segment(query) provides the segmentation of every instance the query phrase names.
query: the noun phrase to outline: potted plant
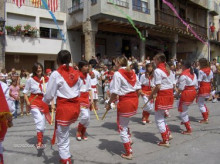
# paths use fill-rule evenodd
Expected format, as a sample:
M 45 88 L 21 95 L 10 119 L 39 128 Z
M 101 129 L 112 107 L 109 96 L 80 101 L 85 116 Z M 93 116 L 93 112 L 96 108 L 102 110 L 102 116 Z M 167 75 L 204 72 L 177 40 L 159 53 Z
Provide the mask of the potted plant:
M 31 28 L 32 27 L 28 24 L 24 25 L 24 30 L 25 34 L 28 34 Z
M 22 35 L 21 34 L 22 29 L 21 31 L 22 25 L 20 24 L 16 26 L 15 25 L 15 30 L 18 35 Z
M 13 33 L 14 32 L 14 28 L 11 26 L 5 26 L 6 31 L 7 29 L 7 34 L 9 35 Z
M 33 37 L 37 37 L 37 33 L 38 29 L 35 27 L 31 27 L 30 31 L 28 32 L 30 32 L 30 36 Z

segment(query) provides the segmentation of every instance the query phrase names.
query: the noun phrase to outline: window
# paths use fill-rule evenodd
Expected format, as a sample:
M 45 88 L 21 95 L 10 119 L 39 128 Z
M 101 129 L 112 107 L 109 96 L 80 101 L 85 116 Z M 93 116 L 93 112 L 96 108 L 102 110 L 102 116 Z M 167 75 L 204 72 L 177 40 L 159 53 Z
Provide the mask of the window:
M 139 0 L 133 0 L 133 10 L 139 11 L 145 13 L 150 14 L 150 10 L 148 4 L 149 6 L 148 2 L 146 2 Z
M 40 37 L 43 38 L 50 38 L 50 29 L 48 28 L 40 27 Z
M 40 27 L 40 37 L 43 38 L 59 39 L 61 39 L 61 36 L 59 30 L 57 29 L 48 28 Z

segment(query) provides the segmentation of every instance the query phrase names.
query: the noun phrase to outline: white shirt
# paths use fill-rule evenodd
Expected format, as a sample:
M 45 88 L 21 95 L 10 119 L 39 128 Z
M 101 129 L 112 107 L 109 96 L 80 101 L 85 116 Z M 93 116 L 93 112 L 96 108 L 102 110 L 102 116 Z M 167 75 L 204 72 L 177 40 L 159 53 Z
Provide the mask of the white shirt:
M 92 79 L 91 77 L 91 86 L 96 86 L 98 83 L 97 79 L 95 78 Z
M 153 77 L 150 81 L 148 78 L 147 79 L 144 73 L 142 76 L 141 74 L 140 80 L 140 84 L 145 86 L 149 86 L 150 85 L 152 87 L 156 86 L 154 84 L 154 79 Z
M 194 73 L 194 79 L 193 80 L 187 76 L 185 75 L 181 75 L 178 81 L 179 86 L 178 84 L 179 91 L 180 90 L 184 90 L 185 88 L 185 86 L 195 86 L 195 88 L 198 88 L 198 84 L 197 77 Z
M 81 78 L 82 84 L 80 87 L 80 92 L 87 92 L 91 90 L 91 78 L 89 74 L 87 74 L 87 76 L 85 80 L 85 84 L 84 84 L 82 79 Z
M 80 77 L 74 86 L 72 87 L 70 87 L 61 75 L 61 74 L 56 71 L 54 71 L 51 75 L 49 79 L 49 81 L 47 87 L 46 94 L 44 96 L 43 101 L 47 103 L 48 104 L 52 101 L 55 96 L 63 98 L 68 99 L 74 98 L 79 96 L 80 92 L 80 87 L 82 84 Z
M 212 70 L 208 76 L 201 70 L 199 70 L 199 74 L 198 79 L 199 82 L 203 81 L 204 82 L 211 82 L 211 81 L 213 78 L 213 74 Z
M 169 76 L 167 76 L 165 72 L 164 72 L 160 69 L 157 68 L 154 72 L 155 84 L 156 85 L 161 85 L 160 91 L 161 90 L 173 89 L 173 84 L 174 82 L 173 75 L 171 72 Z
M 177 81 L 176 77 L 175 76 L 175 72 L 171 71 L 170 72 L 170 77 L 173 83 L 173 85 L 176 85 Z
M 100 74 L 97 70 L 93 69 L 92 71 L 95 75 L 95 78 L 98 80 L 99 79 L 101 75 Z
M 42 90 L 42 92 L 39 86 L 39 83 L 36 81 L 35 81 L 32 77 L 28 79 L 25 85 L 25 87 L 23 91 L 24 94 L 30 93 L 37 94 L 44 94 L 43 88 L 44 88 L 43 84 L 41 84 Z M 45 83 L 45 90 L 47 87 L 47 83 Z M 42 81 L 43 76 L 41 79 Z
M 135 86 L 134 84 L 134 88 L 118 71 L 114 73 L 113 79 L 110 84 L 110 93 L 114 93 L 121 96 L 131 92 L 135 92 L 137 90 L 141 89 L 141 85 L 138 79 L 138 77 L 136 77 L 137 80 Z

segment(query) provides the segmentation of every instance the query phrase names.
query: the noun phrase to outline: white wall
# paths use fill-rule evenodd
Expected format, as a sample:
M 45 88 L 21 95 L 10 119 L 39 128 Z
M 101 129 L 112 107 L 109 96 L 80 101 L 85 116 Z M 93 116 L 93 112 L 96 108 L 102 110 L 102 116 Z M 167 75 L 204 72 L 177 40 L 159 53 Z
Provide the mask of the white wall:
M 6 52 L 11 53 L 19 53 L 38 54 L 56 54 L 62 49 L 66 49 L 66 44 L 63 43 L 62 40 L 51 39 L 37 38 L 26 37 L 14 36 L 8 36 L 7 34 L 6 39 Z

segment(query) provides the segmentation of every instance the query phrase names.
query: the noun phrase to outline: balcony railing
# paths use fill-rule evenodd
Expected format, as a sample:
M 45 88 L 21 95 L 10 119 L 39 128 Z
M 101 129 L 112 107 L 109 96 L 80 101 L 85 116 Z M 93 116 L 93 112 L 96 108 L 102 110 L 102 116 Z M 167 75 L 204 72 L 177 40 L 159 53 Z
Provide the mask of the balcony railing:
M 116 4 L 117 6 L 126 7 L 124 8 L 129 8 L 129 4 L 128 0 L 125 1 L 121 0 L 109 0 L 106 2 L 112 4 Z M 112 3 L 112 2 L 113 2 L 114 3 Z
M 43 4 L 42 2 L 41 5 L 41 6 L 36 4 L 36 6 L 34 2 L 33 4 L 33 0 L 24 0 L 24 2 L 23 6 L 25 6 L 37 8 L 45 9 L 44 5 Z M 16 3 L 12 0 L 6 0 L 6 2 L 15 4 Z M 58 0 L 58 10 L 56 11 L 60 11 L 60 0 Z M 48 2 L 46 1 L 45 1 L 46 3 Z
M 177 17 L 173 15 L 160 10 L 156 10 L 156 24 L 161 24 L 163 25 L 172 27 L 181 29 L 186 31 L 186 27 Z M 207 37 L 207 28 L 203 26 L 187 21 L 186 21 L 192 28 L 192 29 L 200 35 L 204 37 Z
M 72 7 L 68 9 L 68 13 L 71 14 L 80 10 L 83 10 L 84 4 L 83 2 L 78 4 L 72 6 Z

